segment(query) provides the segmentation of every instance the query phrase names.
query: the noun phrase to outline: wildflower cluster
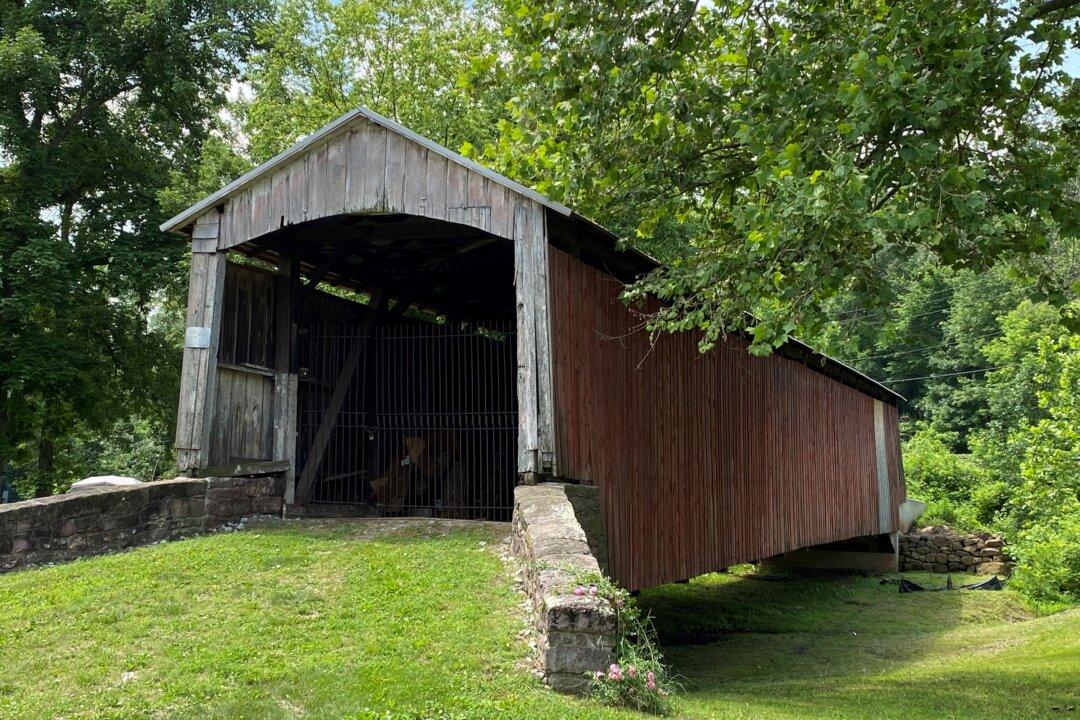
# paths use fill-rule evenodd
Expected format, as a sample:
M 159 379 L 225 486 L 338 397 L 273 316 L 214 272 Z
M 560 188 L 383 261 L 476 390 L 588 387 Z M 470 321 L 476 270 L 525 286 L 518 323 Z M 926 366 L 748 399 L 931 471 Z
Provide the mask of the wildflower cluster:
M 603 576 L 592 574 L 579 578 L 573 590 L 574 595 L 596 597 L 609 603 L 616 613 L 617 627 L 616 662 L 605 669 L 596 669 L 591 678 L 592 694 L 603 702 L 655 713 L 663 713 L 668 710 L 669 698 L 675 686 L 657 645 L 651 619 L 643 617 L 630 595 Z

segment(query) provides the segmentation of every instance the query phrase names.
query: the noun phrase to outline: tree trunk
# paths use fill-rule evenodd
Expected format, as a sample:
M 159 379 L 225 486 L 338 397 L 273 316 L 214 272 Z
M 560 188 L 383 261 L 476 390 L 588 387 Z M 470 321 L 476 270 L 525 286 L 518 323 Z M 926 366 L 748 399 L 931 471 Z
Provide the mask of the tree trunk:
M 53 494 L 54 444 L 51 438 L 43 436 L 39 439 L 38 456 L 38 475 L 35 485 L 35 497 L 44 497 Z

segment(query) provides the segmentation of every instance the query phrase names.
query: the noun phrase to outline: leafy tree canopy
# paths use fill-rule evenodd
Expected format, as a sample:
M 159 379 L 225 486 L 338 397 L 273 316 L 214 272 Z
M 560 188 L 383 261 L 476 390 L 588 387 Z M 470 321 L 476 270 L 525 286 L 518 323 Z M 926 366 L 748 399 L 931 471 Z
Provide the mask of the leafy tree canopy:
M 0 423 L 0 463 L 30 455 L 46 475 L 52 468 L 53 440 L 76 426 L 105 428 L 173 381 L 166 336 L 153 332 L 147 319 L 162 290 L 182 282 L 184 243 L 161 235 L 156 227 L 165 218 L 157 195 L 170 180 L 170 171 L 190 169 L 238 57 L 247 51 L 262 0 L 81 0 L 29 2 L 0 2 L 0 179 Z
M 496 117 L 502 112 L 505 90 L 490 84 L 467 91 L 459 79 L 475 67 L 474 58 L 489 58 L 501 52 L 504 44 L 490 6 L 482 0 L 432 0 L 423 3 L 412 0 L 283 0 L 274 21 L 260 29 L 261 50 L 249 60 L 246 94 L 236 106 L 252 160 L 262 162 L 303 136 L 359 105 L 368 107 L 454 149 L 493 140 Z
M 511 174 L 619 229 L 632 242 L 644 242 L 671 263 L 629 290 L 631 300 L 647 290 L 670 302 L 653 320 L 654 329 L 703 329 L 705 348 L 730 328 L 751 330 L 756 352 L 768 352 L 797 330 L 811 339 L 823 329 L 827 302 L 850 290 L 878 305 L 893 300 L 889 269 L 920 255 L 942 268 L 988 267 L 995 259 L 1043 251 L 1051 238 L 1075 238 L 1079 205 L 1061 189 L 1076 176 L 1077 84 L 1062 68 L 1066 52 L 1077 45 L 1079 1 L 1057 0 L 1002 4 L 993 0 L 833 1 L 733 0 L 706 6 L 691 2 L 557 0 L 541 3 L 505 0 L 513 51 L 502 71 L 524 85 L 512 99 L 513 118 L 502 122 L 500 138 L 482 153 Z

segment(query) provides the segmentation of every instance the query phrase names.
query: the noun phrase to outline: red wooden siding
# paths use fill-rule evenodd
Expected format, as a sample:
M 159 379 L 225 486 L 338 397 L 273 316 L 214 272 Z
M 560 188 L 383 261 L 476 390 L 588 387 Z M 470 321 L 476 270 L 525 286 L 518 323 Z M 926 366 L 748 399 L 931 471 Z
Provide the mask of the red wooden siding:
M 732 338 L 701 356 L 692 335 L 664 336 L 651 348 L 647 332 L 635 331 L 638 321 L 617 298 L 621 286 L 616 280 L 551 246 L 549 253 L 557 469 L 560 475 L 600 485 L 613 576 L 628 589 L 641 589 L 808 546 L 895 529 L 879 527 L 873 398 L 787 358 L 749 356 L 744 340 Z M 896 524 L 896 503 L 903 499 L 895 405 L 884 404 L 892 523 Z

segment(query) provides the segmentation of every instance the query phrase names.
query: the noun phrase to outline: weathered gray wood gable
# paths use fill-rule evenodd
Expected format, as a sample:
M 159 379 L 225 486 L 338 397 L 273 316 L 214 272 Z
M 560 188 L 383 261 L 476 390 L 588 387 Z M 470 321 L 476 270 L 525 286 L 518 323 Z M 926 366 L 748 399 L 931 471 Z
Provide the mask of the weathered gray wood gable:
M 569 218 L 570 210 L 371 111 L 361 108 L 345 115 L 162 225 L 163 230 L 189 234 L 193 252 L 176 442 L 181 470 L 195 471 L 208 466 L 215 413 L 226 411 L 228 405 L 215 402 L 219 386 L 218 345 L 221 333 L 221 310 L 227 251 L 284 228 L 339 215 L 403 214 L 467 226 L 513 242 L 518 350 L 519 472 L 539 472 L 553 461 L 548 270 L 548 213 Z M 289 351 L 280 349 L 271 387 L 259 387 L 259 397 L 273 399 L 272 459 L 293 462 L 297 380 L 281 356 Z M 288 327 L 288 317 L 279 317 L 278 328 Z M 283 257 L 279 266 L 287 275 L 288 259 Z M 289 290 L 285 283 L 277 284 L 283 295 Z

